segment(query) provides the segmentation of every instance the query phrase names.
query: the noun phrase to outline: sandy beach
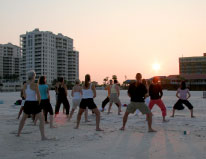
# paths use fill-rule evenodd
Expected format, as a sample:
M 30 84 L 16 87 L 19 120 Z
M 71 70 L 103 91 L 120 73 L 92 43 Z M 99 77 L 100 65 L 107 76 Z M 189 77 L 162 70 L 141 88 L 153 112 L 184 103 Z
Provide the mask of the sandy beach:
M 122 106 L 122 115 L 118 116 L 117 113 L 117 107 L 113 105 L 111 114 L 107 115 L 107 110 L 101 114 L 101 128 L 105 130 L 102 132 L 95 132 L 95 115 L 92 115 L 89 111 L 89 119 L 91 122 L 85 123 L 83 115 L 79 130 L 74 129 L 76 119 L 77 109 L 75 112 L 71 121 L 67 121 L 66 116 L 62 112 L 62 106 L 61 108 L 61 112 L 55 120 L 56 129 L 50 129 L 48 123 L 45 127 L 46 136 L 57 139 L 50 141 L 40 141 L 40 134 L 38 126 L 34 126 L 31 119 L 27 119 L 24 129 L 23 129 L 21 137 L 16 137 L 19 121 L 16 119 L 20 106 L 15 106 L 14 102 L 19 99 L 20 93 L 16 92 L 9 93 L 9 92 L 0 93 L 0 99 L 5 103 L 0 105 L 0 125 L 1 129 L 0 134 L 0 153 L 1 159 L 17 159 L 22 158 L 37 159 L 35 158 L 44 159 L 78 159 L 82 158 L 87 159 L 126 159 L 124 158 L 131 159 L 181 159 L 185 158 L 190 159 L 202 159 L 206 158 L 206 103 L 206 99 L 202 99 L 202 92 L 191 92 L 190 102 L 194 105 L 194 114 L 197 118 L 190 118 L 190 111 L 186 108 L 181 111 L 176 111 L 175 118 L 170 118 L 172 107 L 177 100 L 175 96 L 176 91 L 164 91 L 163 101 L 165 102 L 167 109 L 168 116 L 167 117 L 170 121 L 166 123 L 162 123 L 161 110 L 155 105 L 153 109 L 153 128 L 159 132 L 153 133 L 147 133 L 147 124 L 145 120 L 145 116 L 140 114 L 138 115 L 133 114 L 129 116 L 125 131 L 120 131 L 119 129 L 122 125 L 122 118 L 126 108 Z M 101 103 L 106 96 L 107 91 L 99 90 L 98 89 L 95 101 L 99 109 L 101 107 Z M 127 95 L 127 91 L 121 91 L 120 101 L 124 104 L 129 104 L 129 98 Z M 51 91 L 51 101 L 53 108 L 55 104 L 55 95 L 53 91 Z M 69 95 L 68 99 L 71 105 L 71 96 Z M 188 131 L 186 135 L 184 135 L 184 131 Z M 72 94 L 70 90 L 68 94 Z M 108 104 L 106 108 L 108 110 Z

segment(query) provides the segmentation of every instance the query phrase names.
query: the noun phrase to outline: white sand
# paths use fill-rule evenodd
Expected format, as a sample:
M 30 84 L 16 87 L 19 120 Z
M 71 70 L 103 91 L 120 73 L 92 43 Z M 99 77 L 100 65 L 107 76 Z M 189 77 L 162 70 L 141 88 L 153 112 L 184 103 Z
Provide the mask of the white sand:
M 192 96 L 190 100 L 194 107 L 194 114 L 197 118 L 191 119 L 189 110 L 186 108 L 181 111 L 176 111 L 176 115 L 175 118 L 170 118 L 172 107 L 175 102 L 176 102 L 175 91 L 164 91 L 164 95 L 163 100 L 167 106 L 168 118 L 171 120 L 167 123 L 162 123 L 161 111 L 156 105 L 153 109 L 153 128 L 159 131 L 156 133 L 147 133 L 147 126 L 144 115 L 130 115 L 124 132 L 119 130 L 122 125 L 122 119 L 123 115 L 119 116 L 117 114 L 117 108 L 113 105 L 112 109 L 113 113 L 109 115 L 105 112 L 101 114 L 101 127 L 105 130 L 102 132 L 95 132 L 95 115 L 89 114 L 90 123 L 84 123 L 84 117 L 83 115 L 79 130 L 74 129 L 76 118 L 76 111 L 71 122 L 66 121 L 65 115 L 61 113 L 55 120 L 57 126 L 59 127 L 55 129 L 50 129 L 48 124 L 45 128 L 47 137 L 56 137 L 57 141 L 41 141 L 38 126 L 33 126 L 31 119 L 27 120 L 24 128 L 21 137 L 16 137 L 15 135 L 17 131 L 19 122 L 16 118 L 20 107 L 12 105 L 19 97 L 20 92 L 12 93 L 0 93 L 0 100 L 4 100 L 4 104 L 0 104 L 0 158 L 3 159 L 59 159 L 78 159 L 82 158 L 87 159 L 124 159 L 122 158 L 131 159 L 184 159 L 202 159 L 206 158 L 206 99 L 202 99 L 202 92 L 191 92 Z M 100 109 L 102 100 L 106 97 L 106 91 L 97 91 L 97 96 L 94 100 Z M 129 99 L 126 94 L 126 91 L 121 91 L 121 98 L 122 104 L 129 104 Z M 52 102 L 53 107 L 55 102 L 54 92 L 51 92 Z M 182 133 L 186 130 L 189 134 L 185 135 Z M 123 110 L 122 115 L 126 109 L 124 107 Z M 71 95 L 69 98 L 71 104 Z

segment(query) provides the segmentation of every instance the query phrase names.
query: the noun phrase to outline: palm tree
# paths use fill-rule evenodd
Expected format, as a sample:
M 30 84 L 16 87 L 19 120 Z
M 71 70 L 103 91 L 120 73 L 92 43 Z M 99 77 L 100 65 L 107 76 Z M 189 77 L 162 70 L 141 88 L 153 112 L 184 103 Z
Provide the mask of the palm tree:
M 103 79 L 104 83 L 105 86 L 108 82 L 109 77 L 108 76 Z

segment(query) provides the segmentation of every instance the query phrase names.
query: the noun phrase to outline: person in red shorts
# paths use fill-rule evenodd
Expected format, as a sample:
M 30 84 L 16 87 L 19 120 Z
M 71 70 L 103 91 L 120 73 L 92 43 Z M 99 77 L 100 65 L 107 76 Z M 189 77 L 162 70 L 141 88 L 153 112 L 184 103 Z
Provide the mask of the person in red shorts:
M 162 100 L 161 97 L 162 99 L 163 94 L 161 85 L 158 83 L 159 79 L 158 77 L 154 77 L 152 83 L 149 88 L 149 92 L 150 100 L 149 107 L 151 111 L 153 107 L 156 104 L 160 108 L 162 112 L 163 122 L 167 122 L 168 120 L 165 119 L 165 118 L 167 114 L 165 105 Z

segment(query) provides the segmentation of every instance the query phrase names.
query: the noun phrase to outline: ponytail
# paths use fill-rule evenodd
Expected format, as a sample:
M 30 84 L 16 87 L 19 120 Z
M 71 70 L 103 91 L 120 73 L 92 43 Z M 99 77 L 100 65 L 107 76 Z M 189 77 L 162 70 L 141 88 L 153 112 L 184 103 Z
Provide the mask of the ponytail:
M 89 86 L 90 79 L 90 75 L 88 74 L 86 74 L 85 77 L 85 88 L 88 88 Z

